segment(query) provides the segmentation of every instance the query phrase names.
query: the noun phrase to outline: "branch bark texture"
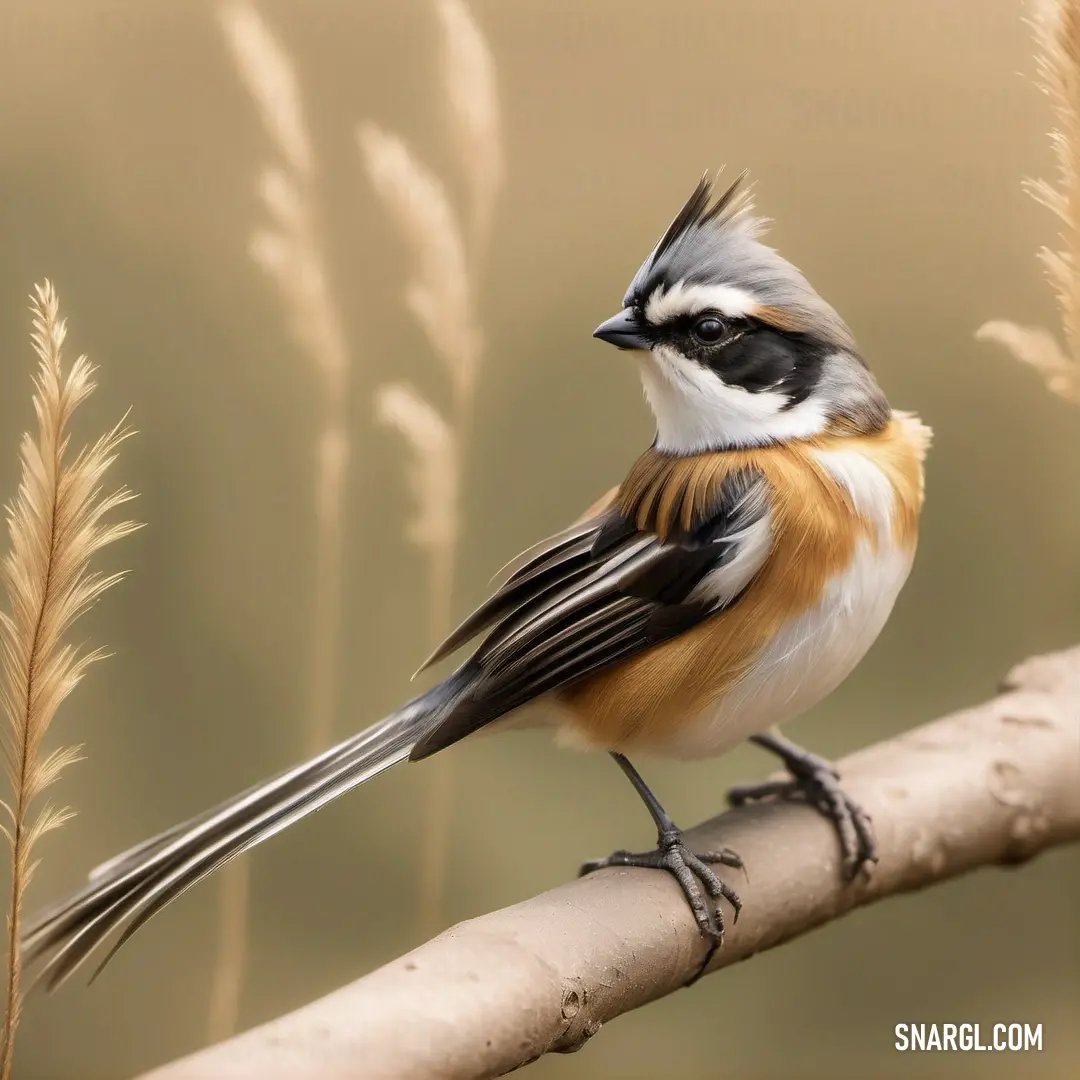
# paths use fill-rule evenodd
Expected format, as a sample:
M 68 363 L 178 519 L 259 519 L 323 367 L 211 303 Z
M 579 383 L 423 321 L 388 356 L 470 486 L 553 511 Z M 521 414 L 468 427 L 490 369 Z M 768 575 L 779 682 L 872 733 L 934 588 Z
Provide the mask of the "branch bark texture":
M 390 964 L 286 1016 L 145 1075 L 144 1080 L 470 1080 L 501 1075 L 545 1053 L 579 1049 L 605 1022 L 680 988 L 696 971 L 705 949 L 678 888 L 666 874 L 640 870 L 604 870 L 500 911 L 460 924 Z M 870 880 L 842 885 L 836 841 L 830 825 L 805 805 L 761 804 L 725 813 L 692 831 L 692 841 L 703 848 L 727 845 L 742 854 L 751 876 L 736 885 L 744 901 L 743 913 L 712 962 L 711 971 L 728 966 L 878 899 L 911 891 L 983 866 L 1019 863 L 1054 845 L 1080 839 L 1080 647 L 1028 660 L 1011 671 L 998 697 L 863 750 L 838 763 L 847 789 L 874 817 L 881 858 Z

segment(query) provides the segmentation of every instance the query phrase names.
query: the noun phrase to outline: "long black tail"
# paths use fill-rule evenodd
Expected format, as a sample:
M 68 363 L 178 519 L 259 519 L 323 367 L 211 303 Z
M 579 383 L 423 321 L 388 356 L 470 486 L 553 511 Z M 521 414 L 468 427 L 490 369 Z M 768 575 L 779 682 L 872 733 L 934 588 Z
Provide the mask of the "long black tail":
M 93 974 L 95 978 L 116 952 L 152 916 L 218 867 L 408 756 L 412 747 L 452 703 L 457 691 L 453 677 L 367 729 L 308 761 L 144 842 L 93 870 L 84 889 L 37 918 L 23 938 L 24 960 L 41 962 L 39 976 L 51 990 L 64 982 L 115 929 L 124 928 Z

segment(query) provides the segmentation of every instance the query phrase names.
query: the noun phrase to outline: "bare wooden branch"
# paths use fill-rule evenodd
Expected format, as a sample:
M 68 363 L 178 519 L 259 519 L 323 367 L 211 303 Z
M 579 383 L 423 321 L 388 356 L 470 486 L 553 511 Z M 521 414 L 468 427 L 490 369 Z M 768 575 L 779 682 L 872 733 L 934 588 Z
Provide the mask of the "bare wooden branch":
M 682 987 L 700 963 L 704 948 L 677 886 L 655 870 L 605 870 L 503 910 L 460 924 L 405 956 L 298 1011 L 145 1075 L 144 1080 L 371 1080 L 379 1078 L 446 1080 L 497 1076 L 550 1051 L 576 1050 L 607 1021 Z M 873 814 L 882 858 L 869 882 L 841 885 L 836 842 L 830 827 L 808 807 L 775 804 L 744 808 L 721 815 L 693 831 L 694 842 L 711 848 L 723 843 L 742 853 L 751 877 L 737 884 L 746 906 L 712 967 L 724 967 L 797 936 L 866 903 L 920 888 L 979 867 L 1018 863 L 1057 844 L 1080 839 L 1080 647 L 1026 661 L 1011 673 L 998 697 L 847 757 L 840 764 L 846 788 Z

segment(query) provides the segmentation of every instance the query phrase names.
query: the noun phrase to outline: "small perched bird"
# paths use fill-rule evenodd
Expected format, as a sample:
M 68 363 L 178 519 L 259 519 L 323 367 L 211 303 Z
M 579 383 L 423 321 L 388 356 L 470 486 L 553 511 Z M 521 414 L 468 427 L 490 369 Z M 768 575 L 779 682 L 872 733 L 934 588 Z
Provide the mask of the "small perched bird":
M 60 984 L 115 930 L 121 931 L 100 966 L 154 914 L 225 862 L 398 762 L 422 760 L 496 721 L 520 722 L 520 708 L 541 698 L 551 706 L 540 715 L 572 741 L 609 751 L 641 796 L 658 828 L 657 850 L 639 854 L 623 851 L 582 867 L 637 866 L 665 869 L 676 878 L 713 949 L 725 927 L 719 898 L 740 902 L 712 865 L 742 866 L 734 851 L 694 852 L 626 756 L 639 751 L 688 759 L 721 754 L 748 738 L 778 755 L 791 778 L 732 791 L 733 802 L 770 797 L 805 799 L 835 823 L 846 875 L 852 877 L 876 858 L 868 816 L 842 792 L 835 769 L 771 730 L 824 698 L 849 674 L 877 637 L 912 566 L 923 494 L 923 459 L 930 433 L 913 415 L 892 411 L 844 323 L 796 268 L 759 240 L 762 229 L 740 178 L 717 197 L 706 175 L 637 272 L 618 312 L 593 334 L 634 357 L 656 422 L 656 436 L 622 481 L 578 522 L 517 557 L 500 588 L 428 660 L 433 664 L 483 633 L 479 647 L 452 674 L 390 715 L 317 757 L 133 848 L 93 871 L 85 888 L 38 919 L 23 945 L 50 987 Z

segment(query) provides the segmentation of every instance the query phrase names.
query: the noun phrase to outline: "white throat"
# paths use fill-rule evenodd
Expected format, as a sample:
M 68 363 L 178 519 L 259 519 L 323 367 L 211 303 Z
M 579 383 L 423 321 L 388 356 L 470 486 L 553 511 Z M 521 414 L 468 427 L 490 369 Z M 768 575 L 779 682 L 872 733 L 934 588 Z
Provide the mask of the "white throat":
M 812 396 L 785 411 L 789 399 L 783 393 L 766 389 L 753 393 L 741 387 L 727 385 L 700 365 L 662 345 L 650 351 L 637 352 L 644 391 L 657 423 L 656 449 L 670 453 L 689 454 L 711 450 L 745 447 L 808 437 L 822 433 L 826 427 L 825 402 Z

